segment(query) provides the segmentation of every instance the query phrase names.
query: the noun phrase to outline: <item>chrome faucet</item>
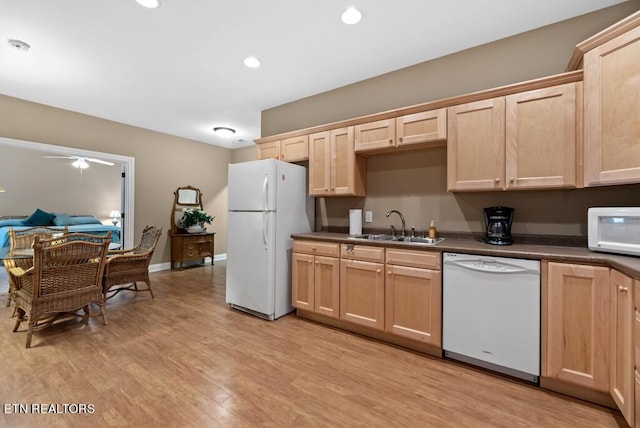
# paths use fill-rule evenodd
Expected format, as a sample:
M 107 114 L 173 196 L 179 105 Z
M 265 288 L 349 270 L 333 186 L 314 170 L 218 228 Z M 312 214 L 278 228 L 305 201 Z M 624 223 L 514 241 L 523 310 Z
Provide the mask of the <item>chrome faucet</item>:
M 389 214 L 395 213 L 399 215 L 401 220 L 402 225 L 401 228 L 401 237 L 404 238 L 406 234 L 405 229 L 405 221 L 404 217 L 401 212 L 400 212 L 396 210 L 392 210 L 386 213 L 386 217 L 388 217 L 391 215 Z

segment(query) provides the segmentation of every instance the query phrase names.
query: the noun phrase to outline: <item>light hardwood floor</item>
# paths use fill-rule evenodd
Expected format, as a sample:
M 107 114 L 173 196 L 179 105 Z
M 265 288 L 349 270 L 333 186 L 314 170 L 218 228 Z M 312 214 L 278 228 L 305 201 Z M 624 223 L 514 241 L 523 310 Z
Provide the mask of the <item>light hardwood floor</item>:
M 98 317 L 86 322 L 71 320 L 34 334 L 32 349 L 24 349 L 26 332 L 12 333 L 11 309 L 2 307 L 0 318 L 4 320 L 0 329 L 0 403 L 0 426 L 21 427 L 109 427 L 113 426 L 238 427 L 355 427 L 617 427 L 626 425 L 618 412 L 550 392 L 449 361 L 433 358 L 309 322 L 290 315 L 271 323 L 228 308 L 225 303 L 225 262 L 214 265 L 151 274 L 155 300 L 146 293 L 121 293 L 107 303 L 109 326 L 104 326 Z M 5 413 L 10 404 L 93 404 L 94 414 L 25 414 Z

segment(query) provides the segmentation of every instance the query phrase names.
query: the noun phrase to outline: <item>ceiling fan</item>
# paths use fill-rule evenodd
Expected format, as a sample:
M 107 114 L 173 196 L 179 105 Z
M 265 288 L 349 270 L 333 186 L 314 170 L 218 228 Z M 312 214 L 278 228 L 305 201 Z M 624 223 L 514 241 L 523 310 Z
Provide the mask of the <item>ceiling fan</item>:
M 113 166 L 115 164 L 112 162 L 104 161 L 99 159 L 83 157 L 79 156 L 44 156 L 44 158 L 72 159 L 76 159 L 72 164 L 73 167 L 81 169 L 87 169 L 89 166 L 88 162 L 96 163 L 105 165 L 109 166 Z

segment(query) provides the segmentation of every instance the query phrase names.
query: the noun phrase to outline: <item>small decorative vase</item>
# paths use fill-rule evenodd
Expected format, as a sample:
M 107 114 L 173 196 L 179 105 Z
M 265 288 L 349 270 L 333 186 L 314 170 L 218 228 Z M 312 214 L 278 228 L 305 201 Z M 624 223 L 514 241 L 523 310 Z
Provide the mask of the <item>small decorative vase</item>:
M 198 224 L 190 226 L 185 230 L 189 233 L 201 233 L 205 230 L 204 229 L 201 224 Z

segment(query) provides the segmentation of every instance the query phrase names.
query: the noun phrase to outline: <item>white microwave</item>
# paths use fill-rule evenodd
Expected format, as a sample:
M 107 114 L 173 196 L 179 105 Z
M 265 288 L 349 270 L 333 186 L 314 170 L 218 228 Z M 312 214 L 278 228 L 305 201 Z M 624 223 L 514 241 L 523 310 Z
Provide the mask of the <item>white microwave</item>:
M 588 246 L 590 250 L 638 256 L 640 256 L 640 207 L 596 207 L 588 209 Z

